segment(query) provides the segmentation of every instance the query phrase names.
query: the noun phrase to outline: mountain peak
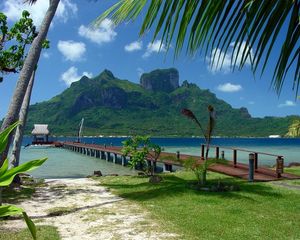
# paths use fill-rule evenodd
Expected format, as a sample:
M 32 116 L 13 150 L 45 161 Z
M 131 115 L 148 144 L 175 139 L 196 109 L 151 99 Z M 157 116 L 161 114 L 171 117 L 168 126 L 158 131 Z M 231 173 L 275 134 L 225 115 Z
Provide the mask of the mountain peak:
M 164 92 L 169 93 L 173 91 L 179 87 L 179 74 L 177 69 L 173 68 L 168 68 L 170 69 L 157 69 L 148 73 L 143 73 L 140 79 L 140 83 L 143 88 L 147 90 L 154 91 L 160 91 Z
M 100 73 L 99 77 L 102 78 L 106 79 L 107 80 L 115 79 L 115 77 L 111 71 L 107 69 L 106 69 L 101 73 Z

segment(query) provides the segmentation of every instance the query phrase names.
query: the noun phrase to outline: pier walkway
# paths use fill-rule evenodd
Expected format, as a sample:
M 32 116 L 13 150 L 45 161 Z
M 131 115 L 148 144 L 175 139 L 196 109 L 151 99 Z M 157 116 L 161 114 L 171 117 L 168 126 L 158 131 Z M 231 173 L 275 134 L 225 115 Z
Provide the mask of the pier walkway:
M 254 159 L 254 181 L 270 181 L 288 179 L 300 179 L 300 177 L 289 173 L 284 173 L 283 158 L 284 157 L 272 154 L 257 152 L 253 152 L 243 149 L 227 148 L 233 150 L 232 161 L 228 161 L 228 164 L 214 164 L 209 167 L 210 171 L 216 172 L 239 178 L 248 179 L 249 175 L 249 166 L 246 164 L 238 163 L 238 151 L 253 153 Z M 90 144 L 71 142 L 63 142 L 62 147 L 66 149 L 90 156 L 102 159 L 123 165 L 126 166 L 130 158 L 123 155 L 121 147 Z M 147 159 L 148 163 L 152 165 L 156 169 L 156 163 L 157 162 L 162 163 L 165 171 L 173 171 L 172 166 L 182 166 L 181 162 L 173 160 L 180 157 L 180 160 L 183 161 L 191 157 L 198 160 L 199 162 L 203 162 L 205 149 L 205 145 L 201 145 L 201 157 L 198 157 L 184 154 L 161 152 L 159 159 L 155 162 L 152 158 Z M 272 169 L 259 166 L 258 161 L 258 155 L 267 155 L 273 157 L 276 162 L 276 169 Z M 215 150 L 215 158 L 220 158 L 220 146 L 212 146 L 210 151 Z M 222 151 L 221 157 L 224 158 L 224 152 Z

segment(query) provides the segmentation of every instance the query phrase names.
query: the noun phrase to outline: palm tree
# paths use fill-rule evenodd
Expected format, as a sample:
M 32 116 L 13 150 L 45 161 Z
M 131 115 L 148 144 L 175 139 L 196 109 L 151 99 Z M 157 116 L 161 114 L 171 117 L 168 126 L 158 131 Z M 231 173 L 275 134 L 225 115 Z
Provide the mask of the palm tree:
M 25 124 L 26 126 L 27 117 L 30 101 L 33 85 L 34 83 L 36 68 L 33 72 L 29 82 L 27 90 L 20 110 L 19 116 L 19 120 L 20 124 L 18 126 L 15 133 L 12 151 L 12 155 L 10 159 L 11 163 L 15 167 L 19 166 L 19 161 L 21 146 L 23 138 L 24 130 Z
M 292 124 L 289 126 L 288 133 L 287 132 L 286 136 L 291 137 L 300 137 L 300 119 L 296 120 L 294 120 Z
M 45 40 L 47 34 L 52 20 L 54 16 L 60 0 L 49 0 L 49 6 L 39 30 L 39 32 L 32 43 L 27 56 L 25 60 L 18 80 L 17 85 L 9 106 L 8 112 L 2 124 L 1 130 L 4 130 L 18 119 L 19 114 L 26 91 L 31 77 L 35 67 L 37 64 L 42 48 L 43 41 Z M 10 134 L 9 140 L 6 149 L 2 154 L 0 160 L 0 165 L 1 167 L 7 155 L 8 149 L 10 144 L 12 140 L 12 134 Z M 29 0 L 30 4 L 36 2 L 36 0 Z
M 147 33 L 149 29 L 154 28 L 153 41 L 159 37 L 168 49 L 173 45 L 175 50 L 175 56 L 179 55 L 183 47 L 186 47 L 186 53 L 193 56 L 200 51 L 211 60 L 214 66 L 221 66 L 226 55 L 230 53 L 232 67 L 241 69 L 250 60 L 253 73 L 259 72 L 263 75 L 270 58 L 276 59 L 271 83 L 279 95 L 288 72 L 294 73 L 293 88 L 297 93 L 300 82 L 300 54 L 299 39 L 300 31 L 299 16 L 300 0 L 283 0 L 271 1 L 249 0 L 230 0 L 226 1 L 218 0 L 170 0 L 166 1 L 156 0 L 120 0 L 94 21 L 97 26 L 104 18 L 109 17 L 117 24 L 130 20 L 134 20 L 144 12 L 140 35 Z

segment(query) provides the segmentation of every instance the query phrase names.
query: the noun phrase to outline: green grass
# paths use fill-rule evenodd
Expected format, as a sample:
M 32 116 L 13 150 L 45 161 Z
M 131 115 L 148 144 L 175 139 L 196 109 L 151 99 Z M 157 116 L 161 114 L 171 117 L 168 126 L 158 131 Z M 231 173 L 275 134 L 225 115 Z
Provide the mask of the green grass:
M 298 167 L 288 167 L 284 168 L 284 172 L 291 173 L 297 175 L 299 175 L 300 177 L 300 167 L 296 166 Z
M 73 206 L 69 207 L 54 207 L 47 210 L 47 215 L 50 216 L 58 216 L 65 215 L 71 213 L 75 211 L 76 206 Z
M 189 172 L 179 172 L 166 175 L 163 175 L 164 181 L 159 184 L 149 184 L 147 178 L 142 178 L 135 176 L 106 177 L 99 179 L 100 183 L 108 188 L 118 195 L 128 200 L 134 201 L 146 209 L 151 212 L 152 217 L 160 224 L 165 231 L 169 231 L 177 233 L 181 235 L 180 239 L 284 239 L 300 239 L 300 191 L 288 189 L 268 183 L 248 183 L 242 180 L 232 178 L 222 175 L 214 173 L 209 173 L 209 179 L 210 183 L 220 180 L 228 184 L 240 184 L 240 191 L 214 193 L 214 192 L 195 191 L 188 187 L 195 178 L 193 174 Z
M 26 228 L 23 229 L 19 231 L 5 230 L 0 228 L 0 240 L 32 240 L 32 238 L 28 229 Z M 59 240 L 61 239 L 58 232 L 56 228 L 51 226 L 37 226 L 37 240 Z

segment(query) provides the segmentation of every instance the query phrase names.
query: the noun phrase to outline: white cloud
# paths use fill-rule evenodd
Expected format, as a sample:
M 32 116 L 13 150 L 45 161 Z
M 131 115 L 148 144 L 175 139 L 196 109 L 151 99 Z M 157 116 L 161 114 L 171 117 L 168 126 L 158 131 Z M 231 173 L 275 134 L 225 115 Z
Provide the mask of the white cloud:
M 292 101 L 288 100 L 287 100 L 283 103 L 278 105 L 279 108 L 286 107 L 292 107 L 296 106 L 296 103 Z
M 81 61 L 84 54 L 86 51 L 86 47 L 84 43 L 80 42 L 76 42 L 71 40 L 67 41 L 62 41 L 60 40 L 57 45 L 58 50 L 62 53 L 66 60 L 75 61 Z
M 9 21 L 15 21 L 19 19 L 23 11 L 26 10 L 30 12 L 30 16 L 33 20 L 36 26 L 40 26 L 41 23 L 44 17 L 49 5 L 49 0 L 40 0 L 35 3 L 31 5 L 23 2 L 25 0 L 6 0 L 2 5 L 1 11 L 7 15 Z M 70 0 L 61 0 L 55 15 L 55 19 L 65 22 L 72 16 L 76 14 L 78 10 L 77 5 Z
M 237 85 L 230 83 L 224 83 L 226 84 L 222 84 L 218 85 L 217 90 L 224 92 L 237 92 L 242 90 L 242 86 L 241 85 Z
M 141 75 L 145 72 L 144 69 L 143 69 L 139 67 L 138 69 L 137 67 L 137 72 L 139 77 L 141 77 Z
M 68 86 L 72 85 L 70 84 L 79 80 L 80 80 L 81 77 L 85 75 L 86 76 L 89 78 L 90 78 L 94 75 L 93 74 L 88 72 L 84 72 L 80 75 L 78 75 L 78 69 L 76 67 L 72 66 L 65 72 L 61 75 L 61 80 Z
M 43 52 L 42 55 L 43 58 L 48 59 L 50 58 L 50 54 L 47 52 Z
M 129 44 L 125 45 L 124 50 L 128 52 L 130 52 L 137 51 L 142 49 L 142 45 L 143 45 L 141 41 L 135 41 Z
M 253 101 L 249 101 L 248 104 L 253 105 L 256 103 Z
M 117 35 L 117 32 L 114 31 L 115 26 L 114 26 L 113 22 L 109 19 L 104 19 L 100 24 L 98 28 L 94 27 L 87 27 L 83 25 L 80 26 L 78 30 L 78 34 L 83 37 L 87 39 L 100 45 L 104 43 L 107 43 L 113 41 Z
M 240 45 L 240 50 L 238 56 L 237 54 L 237 50 L 233 53 L 234 42 L 231 43 L 228 52 L 226 53 L 222 51 L 218 48 L 213 49 L 211 56 L 206 59 L 209 64 L 208 66 L 208 70 L 212 73 L 214 74 L 218 72 L 221 72 L 225 74 L 231 72 L 232 68 L 231 58 L 233 54 L 233 60 L 234 62 L 237 58 L 236 63 L 238 64 L 242 61 L 242 57 L 244 50 L 249 51 L 250 49 L 250 54 L 252 58 L 253 56 L 253 50 L 249 48 L 244 40 Z M 250 58 L 249 55 L 245 62 L 245 66 L 250 66 L 251 64 Z M 215 61 L 212 60 L 215 59 Z
M 156 40 L 152 43 L 148 43 L 146 52 L 144 53 L 142 57 L 145 58 L 149 57 L 153 54 L 151 53 L 166 52 L 166 48 L 164 42 L 163 44 L 161 40 Z

